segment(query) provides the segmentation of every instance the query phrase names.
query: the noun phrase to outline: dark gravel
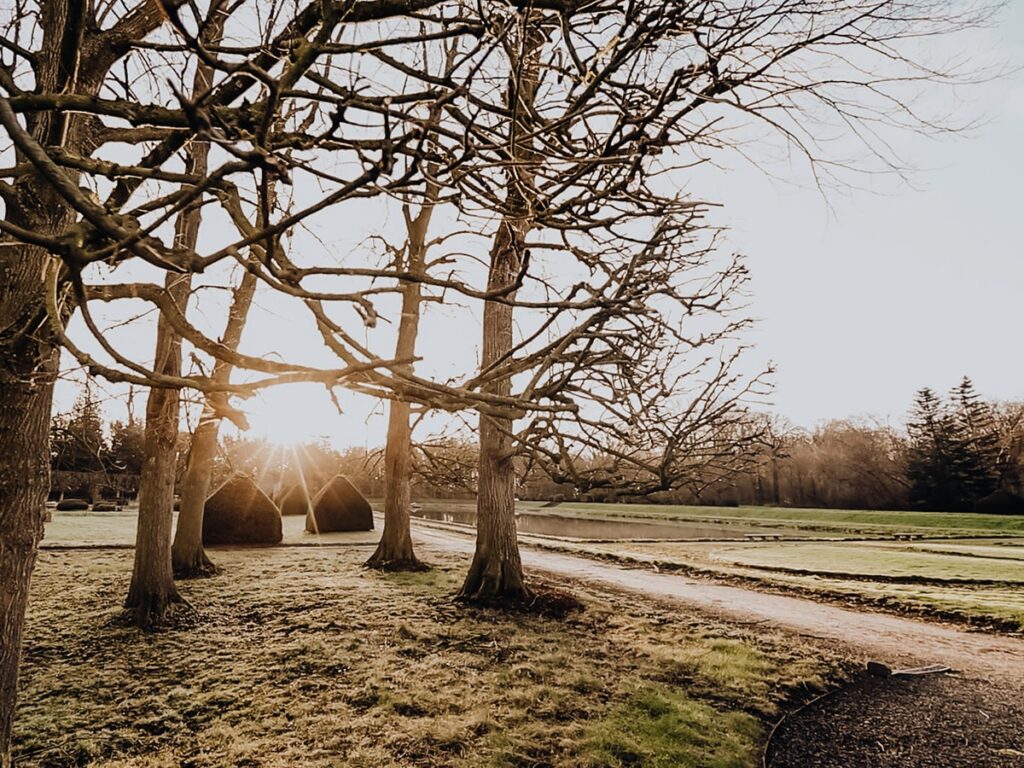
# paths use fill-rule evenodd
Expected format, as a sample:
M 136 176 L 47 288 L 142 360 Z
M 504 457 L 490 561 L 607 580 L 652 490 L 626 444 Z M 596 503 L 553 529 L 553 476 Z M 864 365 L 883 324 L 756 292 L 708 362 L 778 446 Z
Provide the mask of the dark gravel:
M 789 717 L 778 727 L 768 747 L 767 765 L 777 768 L 1024 768 L 1024 691 L 1017 687 L 951 675 L 930 675 L 918 677 L 867 678 L 818 701 Z

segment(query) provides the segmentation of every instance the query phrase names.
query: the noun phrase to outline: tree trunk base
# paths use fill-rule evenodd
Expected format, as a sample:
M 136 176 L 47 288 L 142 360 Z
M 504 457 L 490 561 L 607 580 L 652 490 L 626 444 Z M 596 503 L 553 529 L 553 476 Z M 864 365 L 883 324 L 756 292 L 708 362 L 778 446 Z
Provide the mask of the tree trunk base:
M 517 607 L 532 603 L 534 595 L 526 586 L 523 579 L 521 565 L 517 562 L 508 562 L 497 559 L 485 560 L 476 555 L 464 583 L 455 598 L 462 602 L 481 604 L 496 607 Z
M 149 631 L 173 627 L 190 622 L 196 614 L 194 609 L 176 590 L 170 593 L 136 595 L 130 594 L 124 605 L 123 619 L 128 623 L 134 624 L 141 629 Z
M 174 578 L 178 580 L 209 578 L 216 576 L 221 571 L 207 556 L 204 549 L 200 549 L 193 557 L 186 559 L 174 558 L 172 564 Z
M 425 572 L 430 570 L 430 566 L 417 559 L 411 548 L 396 547 L 386 546 L 382 541 L 371 557 L 364 563 L 364 567 L 389 572 Z

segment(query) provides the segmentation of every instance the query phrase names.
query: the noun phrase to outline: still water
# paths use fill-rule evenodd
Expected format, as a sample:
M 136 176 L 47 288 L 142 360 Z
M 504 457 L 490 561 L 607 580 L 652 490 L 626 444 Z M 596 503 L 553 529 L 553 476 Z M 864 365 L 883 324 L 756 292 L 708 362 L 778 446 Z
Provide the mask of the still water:
M 663 522 L 629 519 L 583 519 L 552 514 L 520 513 L 517 517 L 517 527 L 519 532 L 523 533 L 582 539 L 742 539 L 748 534 L 776 533 L 788 537 L 802 533 L 789 529 L 766 529 L 761 527 L 708 523 L 676 522 Z M 464 525 L 475 526 L 475 512 L 471 510 L 453 509 L 445 510 L 421 509 L 413 511 L 413 515 L 420 518 Z

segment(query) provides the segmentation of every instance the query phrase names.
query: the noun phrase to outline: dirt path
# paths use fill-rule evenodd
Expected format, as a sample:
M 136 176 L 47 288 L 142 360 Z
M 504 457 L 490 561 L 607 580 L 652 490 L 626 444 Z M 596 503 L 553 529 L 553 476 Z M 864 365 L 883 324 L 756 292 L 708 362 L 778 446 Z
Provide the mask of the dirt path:
M 625 568 L 589 559 L 523 546 L 522 555 L 525 566 L 559 576 L 639 592 L 650 597 L 672 600 L 719 617 L 746 623 L 762 623 L 846 646 L 854 655 L 883 661 L 893 666 L 941 663 L 967 674 L 1005 682 L 1013 686 L 1024 685 L 1024 640 L 1008 637 L 969 631 L 931 621 L 903 618 L 862 609 L 853 610 L 804 598 L 766 593 L 729 585 L 694 579 L 681 575 Z M 472 551 L 474 544 L 470 535 L 413 522 L 416 538 L 425 544 L 449 550 Z

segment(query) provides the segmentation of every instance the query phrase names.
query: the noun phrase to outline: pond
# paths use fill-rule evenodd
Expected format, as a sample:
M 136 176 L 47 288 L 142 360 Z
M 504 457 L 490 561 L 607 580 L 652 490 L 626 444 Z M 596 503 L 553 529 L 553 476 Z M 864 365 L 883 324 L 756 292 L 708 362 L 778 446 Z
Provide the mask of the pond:
M 807 536 L 807 532 L 790 529 L 770 529 L 763 527 L 710 523 L 666 522 L 632 519 L 580 518 L 540 513 L 518 513 L 517 518 L 517 529 L 521 533 L 580 539 L 657 539 L 661 540 L 726 539 L 743 540 L 747 535 L 771 533 L 789 537 Z M 425 519 L 462 525 L 475 526 L 475 510 L 452 508 L 436 509 L 414 509 L 413 516 Z

